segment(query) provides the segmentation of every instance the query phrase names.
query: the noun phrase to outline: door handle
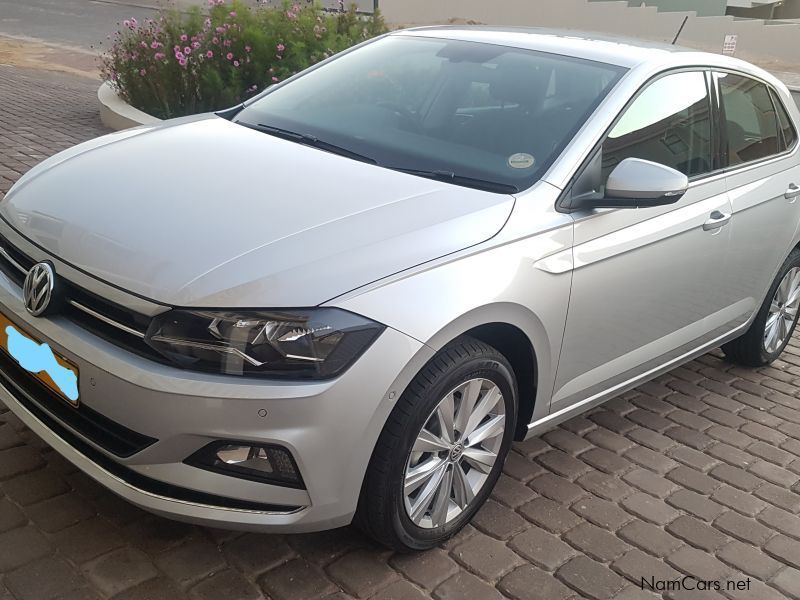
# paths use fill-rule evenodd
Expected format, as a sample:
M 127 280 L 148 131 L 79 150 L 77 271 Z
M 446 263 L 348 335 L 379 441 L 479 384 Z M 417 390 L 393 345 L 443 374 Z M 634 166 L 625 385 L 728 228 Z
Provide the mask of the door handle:
M 800 196 L 800 187 L 794 184 L 790 184 L 790 185 L 785 194 L 786 199 L 792 200 Z
M 704 223 L 702 227 L 704 231 L 708 231 L 717 230 L 729 222 L 732 216 L 731 213 L 722 213 L 721 211 L 715 210 L 710 215 L 709 219 Z

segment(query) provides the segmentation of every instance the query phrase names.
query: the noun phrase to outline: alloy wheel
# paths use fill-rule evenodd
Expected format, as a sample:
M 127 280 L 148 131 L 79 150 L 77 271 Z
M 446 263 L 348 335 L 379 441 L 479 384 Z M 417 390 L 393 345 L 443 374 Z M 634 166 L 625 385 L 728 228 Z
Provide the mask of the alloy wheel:
M 794 267 L 788 271 L 780 283 L 772 300 L 765 326 L 764 339 L 764 347 L 767 353 L 772 354 L 780 348 L 788 338 L 797 315 L 798 307 L 800 303 L 800 267 Z
M 449 523 L 469 507 L 486 483 L 500 451 L 506 427 L 505 402 L 500 388 L 489 379 L 475 378 L 462 383 L 443 397 L 429 416 L 415 440 L 405 467 L 403 486 L 406 512 L 413 523 L 422 528 L 435 528 Z

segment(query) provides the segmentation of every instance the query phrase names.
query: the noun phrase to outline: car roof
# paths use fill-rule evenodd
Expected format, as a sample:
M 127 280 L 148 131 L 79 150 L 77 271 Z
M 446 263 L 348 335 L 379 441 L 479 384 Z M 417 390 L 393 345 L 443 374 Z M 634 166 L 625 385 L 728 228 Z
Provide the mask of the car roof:
M 616 37 L 599 33 L 526 27 L 450 26 L 429 26 L 396 31 L 392 35 L 411 35 L 420 37 L 441 38 L 486 43 L 546 52 L 612 64 L 628 68 L 632 68 L 649 63 L 666 66 L 697 65 L 745 70 L 758 75 L 762 74 L 761 70 L 743 61 L 723 55 L 698 51 L 680 46 L 632 38 Z

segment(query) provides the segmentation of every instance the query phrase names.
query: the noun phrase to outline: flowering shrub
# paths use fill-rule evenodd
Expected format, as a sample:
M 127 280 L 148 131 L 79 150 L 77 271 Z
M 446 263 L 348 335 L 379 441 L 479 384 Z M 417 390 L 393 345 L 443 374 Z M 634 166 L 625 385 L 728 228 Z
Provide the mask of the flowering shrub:
M 353 8 L 336 13 L 327 13 L 310 0 L 300 4 L 286 4 L 281 8 L 263 6 L 251 7 L 238 0 L 210 0 L 207 14 L 196 7 L 189 11 L 163 10 L 158 18 L 139 23 L 136 19 L 126 20 L 102 58 L 101 73 L 103 79 L 111 82 L 125 100 L 137 108 L 160 118 L 167 118 L 220 109 L 235 105 L 271 84 L 279 82 L 313 64 L 353 45 L 385 32 L 386 28 L 380 16 L 360 17 Z

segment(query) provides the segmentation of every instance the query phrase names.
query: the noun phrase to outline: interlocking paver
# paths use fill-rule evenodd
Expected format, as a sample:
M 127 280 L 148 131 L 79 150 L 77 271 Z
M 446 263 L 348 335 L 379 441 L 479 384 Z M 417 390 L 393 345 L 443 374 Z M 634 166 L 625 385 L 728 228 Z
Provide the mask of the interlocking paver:
M 381 588 L 387 586 L 398 574 L 387 564 L 385 559 L 375 552 L 367 550 L 358 550 L 344 556 L 333 563 L 328 567 L 327 571 L 339 585 L 356 597 L 364 598 L 369 596 Z
M 651 524 L 638 520 L 630 523 L 618 531 L 619 537 L 647 552 L 656 556 L 662 557 L 672 553 L 683 545 L 683 542 L 669 534 L 662 529 Z
M 216 573 L 199 583 L 190 590 L 190 597 L 194 600 L 218 600 L 222 598 L 235 598 L 239 600 L 262 600 L 262 595 L 259 588 L 237 571 L 230 569 Z
M 565 600 L 575 598 L 721 598 L 720 594 L 654 594 L 639 588 L 643 576 L 668 578 L 683 570 L 703 577 L 754 578 L 751 592 L 726 592 L 725 599 L 800 597 L 800 412 L 800 344 L 793 339 L 784 357 L 769 368 L 745 369 L 725 363 L 716 350 L 539 437 L 516 443 L 491 499 L 460 536 L 427 553 L 396 555 L 377 547 L 353 528 L 303 535 L 269 536 L 195 527 L 153 517 L 105 490 L 41 442 L 19 419 L 0 406 L 0 600 L 58 597 L 62 600 L 167 600 L 231 597 L 284 600 L 372 598 L 403 600 L 430 597 L 459 600 L 496 598 Z M 50 154 L 105 132 L 97 118 L 96 81 L 0 65 L 0 196 L 31 166 Z
M 506 576 L 499 582 L 498 587 L 501 591 L 515 600 L 565 600 L 575 597 L 575 592 L 563 584 L 550 574 L 530 565 L 526 565 L 517 569 Z
M 338 588 L 326 576 L 323 570 L 317 566 L 303 559 L 297 558 L 263 575 L 259 581 L 261 586 L 268 595 L 276 600 L 291 600 L 295 598 L 313 600 L 333 593 Z
M 101 592 L 108 596 L 112 596 L 147 580 L 158 576 L 158 571 L 148 557 L 140 551 L 132 548 L 122 548 L 84 565 L 83 570 L 85 575 Z
M 768 556 L 751 545 L 735 540 L 721 549 L 717 554 L 719 559 L 744 573 L 746 573 L 762 580 L 766 580 L 773 576 L 783 565 L 779 562 Z
M 584 556 L 580 556 L 571 560 L 559 569 L 558 576 L 562 581 L 585 596 L 597 600 L 604 600 L 612 597 L 624 587 L 624 580 L 604 565 Z
M 680 489 L 664 500 L 669 504 L 687 513 L 706 521 L 712 521 L 717 517 L 724 513 L 726 509 L 721 505 L 705 496 L 690 490 L 684 489 Z
M 532 528 L 514 537 L 509 543 L 509 546 L 530 562 L 544 569 L 553 570 L 575 555 L 575 551 L 568 545 L 555 536 L 538 528 Z
M 507 539 L 513 535 L 527 528 L 530 524 L 516 512 L 509 508 L 491 500 L 489 500 L 478 512 L 475 516 L 472 521 L 473 526 L 493 537 L 500 539 Z
M 83 587 L 87 582 L 63 559 L 52 557 L 47 557 L 35 562 L 30 563 L 7 575 L 4 580 L 5 584 L 14 595 L 20 600 L 48 600 Z
M 455 573 L 459 568 L 446 552 L 439 549 L 434 549 L 429 551 L 413 554 L 399 554 L 394 556 L 391 561 L 392 566 L 403 574 L 410 580 L 416 584 L 430 590 Z
M 485 580 L 493 581 L 498 579 L 517 566 L 521 565 L 524 561 L 516 553 L 503 542 L 479 533 L 454 549 L 450 555 L 469 570 Z
M 684 540 L 690 544 L 707 552 L 713 552 L 729 542 L 730 538 L 703 522 L 688 516 L 681 516 L 667 526 L 666 530 L 673 535 Z
M 590 523 L 583 523 L 565 534 L 564 539 L 573 546 L 596 560 L 606 562 L 614 560 L 629 550 L 630 546 L 607 531 Z

